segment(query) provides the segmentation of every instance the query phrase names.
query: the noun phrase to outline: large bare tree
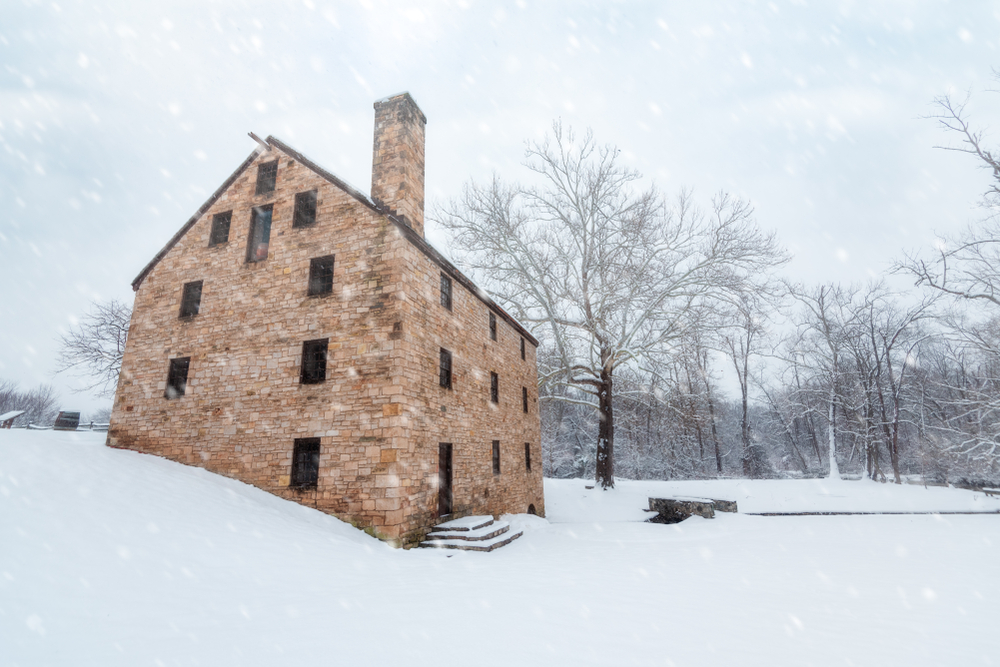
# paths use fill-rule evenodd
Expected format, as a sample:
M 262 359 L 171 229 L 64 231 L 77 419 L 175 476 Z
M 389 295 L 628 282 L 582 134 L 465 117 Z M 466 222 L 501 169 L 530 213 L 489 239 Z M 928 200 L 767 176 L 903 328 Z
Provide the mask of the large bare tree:
M 117 384 L 131 316 L 131 308 L 128 304 L 115 300 L 107 302 L 94 302 L 89 313 L 66 334 L 60 337 L 60 350 L 57 360 L 56 373 L 67 372 L 89 379 L 90 383 L 78 391 L 97 391 L 99 395 L 110 396 L 114 394 Z
M 723 193 L 715 196 L 707 212 L 700 211 L 686 192 L 668 204 L 656 190 L 638 188 L 639 174 L 619 164 L 617 148 L 598 145 L 589 131 L 580 137 L 557 122 L 543 143 L 528 143 L 526 164 L 535 184 L 526 187 L 496 178 L 486 185 L 468 183 L 461 198 L 453 201 L 434 216 L 464 252 L 464 264 L 478 275 L 492 295 L 530 327 L 552 351 L 550 364 L 540 366 L 541 384 L 568 385 L 584 390 L 599 411 L 596 462 L 596 482 L 603 488 L 614 487 L 614 382 L 616 370 L 627 364 L 640 366 L 654 355 L 664 354 L 696 325 L 695 309 L 723 293 L 737 289 L 752 277 L 783 258 L 773 237 L 759 232 L 749 203 Z M 574 394 L 548 393 L 575 401 Z
M 974 378 L 967 387 L 964 380 L 957 386 L 948 386 L 950 381 L 944 382 L 946 392 L 954 395 L 957 415 L 978 415 L 968 427 L 955 427 L 966 422 L 963 417 L 943 420 L 949 430 L 955 429 L 960 444 L 955 448 L 971 457 L 984 458 L 995 465 L 1000 463 L 1000 426 L 996 416 L 1000 413 L 1000 394 L 995 390 L 1000 383 L 1000 340 L 996 337 L 997 324 L 1000 320 L 1000 148 L 990 144 L 984 131 L 973 124 L 969 110 L 970 95 L 959 101 L 948 94 L 934 100 L 935 113 L 931 116 L 949 136 L 956 138 L 958 142 L 938 147 L 970 155 L 990 175 L 979 207 L 985 214 L 958 236 L 940 238 L 933 256 L 909 255 L 895 269 L 914 276 L 917 284 L 943 295 L 952 297 L 953 310 L 942 320 L 958 350 L 954 362 L 967 357 L 975 360 L 976 371 L 968 374 L 963 371 L 959 376 Z M 1000 80 L 1000 72 L 994 70 L 994 78 Z

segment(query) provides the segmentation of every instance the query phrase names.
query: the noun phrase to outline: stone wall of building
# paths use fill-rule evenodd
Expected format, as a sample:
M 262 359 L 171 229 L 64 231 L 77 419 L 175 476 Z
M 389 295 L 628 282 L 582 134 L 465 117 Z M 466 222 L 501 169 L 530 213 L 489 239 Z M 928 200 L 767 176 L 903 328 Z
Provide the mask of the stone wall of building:
M 454 447 L 455 514 L 525 512 L 530 504 L 544 513 L 534 344 L 526 344 L 527 359 L 520 359 L 520 334 L 502 317 L 498 317 L 498 341 L 489 340 L 487 304 L 456 280 L 452 312 L 439 305 L 440 266 L 411 232 L 275 147 L 259 156 L 147 273 L 139 285 L 107 442 L 200 466 L 341 517 L 397 543 L 414 543 L 436 520 L 438 442 L 452 442 Z M 321 438 L 319 481 L 315 489 L 299 490 L 289 487 L 294 438 Z M 252 206 L 274 204 L 267 260 L 247 262 Z M 319 384 L 300 384 L 302 342 L 329 338 L 326 381 Z M 310 258 L 335 255 L 333 293 L 318 297 L 307 296 Z M 172 401 L 164 398 L 170 358 L 191 357 L 186 394 Z M 317 222 L 310 227 L 292 228 L 295 193 L 318 191 Z M 199 314 L 186 320 L 178 317 L 184 283 L 204 280 Z M 258 165 L 278 158 L 277 190 L 265 195 L 255 195 Z M 208 246 L 213 214 L 233 211 L 228 243 Z M 453 350 L 454 389 L 444 390 L 438 384 L 439 347 Z M 502 441 L 501 475 L 492 475 L 491 440 Z M 500 376 L 500 405 L 489 401 L 489 370 Z M 529 388 L 529 414 L 522 412 L 520 386 Z M 532 471 L 525 471 L 524 442 L 532 446 Z

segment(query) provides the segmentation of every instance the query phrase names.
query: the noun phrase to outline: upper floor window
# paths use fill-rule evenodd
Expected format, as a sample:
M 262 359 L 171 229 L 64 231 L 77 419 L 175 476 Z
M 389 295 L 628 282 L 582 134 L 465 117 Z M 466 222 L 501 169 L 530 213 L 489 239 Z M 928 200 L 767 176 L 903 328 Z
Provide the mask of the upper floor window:
M 494 372 L 490 372 L 490 398 L 491 402 L 495 403 L 499 402 L 498 374 Z
M 332 293 L 334 266 L 334 256 L 330 255 L 324 257 L 314 258 L 310 260 L 310 266 L 308 292 L 308 296 L 314 296 Z
M 303 342 L 300 378 L 300 384 L 316 384 L 324 382 L 326 378 L 326 371 L 328 344 L 328 339 L 318 339 Z
M 526 356 L 526 348 L 525 339 L 522 337 L 520 340 L 520 355 L 522 360 L 525 360 Z
M 184 318 L 190 318 L 196 316 L 199 312 L 202 293 L 203 281 L 184 283 L 179 317 Z
M 314 224 L 316 220 L 317 206 L 317 190 L 310 191 L 296 194 L 293 221 L 293 227 L 306 227 Z
M 496 316 L 493 312 L 489 312 L 489 326 L 490 336 L 491 340 L 496 341 L 497 339 L 497 321 Z
M 291 474 L 290 479 L 290 486 L 298 488 L 315 488 L 318 482 L 320 459 L 320 438 L 300 438 L 294 440 Z
M 256 194 L 266 194 L 274 191 L 276 187 L 276 180 L 278 165 L 278 160 L 259 164 L 257 173 Z
M 247 253 L 247 262 L 254 262 L 266 260 L 268 256 L 271 227 L 273 204 L 253 208 L 250 229 L 250 234 Z
M 451 278 L 442 273 L 440 276 L 440 304 L 449 310 L 452 310 L 452 282 Z
M 216 246 L 228 242 L 232 214 L 232 210 L 227 212 L 215 214 L 212 221 L 209 246 Z
M 165 392 L 165 398 L 170 399 L 175 399 L 184 395 L 185 393 L 190 362 L 190 357 L 183 358 L 170 359 L 167 382 Z
M 523 412 L 527 414 L 529 410 L 528 407 L 528 391 L 526 387 L 522 387 L 522 396 Z
M 495 439 L 492 443 L 492 466 L 494 475 L 500 475 L 501 470 L 500 461 L 500 441 Z
M 439 383 L 442 388 L 452 389 L 452 356 L 451 352 L 441 347 L 440 352 L 440 360 Z

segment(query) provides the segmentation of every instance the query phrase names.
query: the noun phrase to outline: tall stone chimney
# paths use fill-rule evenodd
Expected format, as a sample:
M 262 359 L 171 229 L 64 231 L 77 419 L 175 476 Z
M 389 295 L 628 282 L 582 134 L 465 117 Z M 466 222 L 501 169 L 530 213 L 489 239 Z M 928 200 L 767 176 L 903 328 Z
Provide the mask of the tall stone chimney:
M 422 236 L 424 232 L 424 180 L 425 168 L 424 155 L 426 118 L 408 93 L 406 92 L 374 102 L 375 116 L 371 197 L 376 205 L 387 210 Z

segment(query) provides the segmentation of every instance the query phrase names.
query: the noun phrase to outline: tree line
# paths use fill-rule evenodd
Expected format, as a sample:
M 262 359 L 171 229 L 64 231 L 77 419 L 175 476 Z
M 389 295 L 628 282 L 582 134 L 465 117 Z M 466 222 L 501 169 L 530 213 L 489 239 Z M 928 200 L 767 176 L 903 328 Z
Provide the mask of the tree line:
M 594 476 L 601 488 L 612 488 L 616 473 L 637 479 L 724 475 L 763 477 L 784 474 L 839 476 L 842 470 L 900 483 L 904 475 L 996 477 L 1000 471 L 1000 294 L 1000 162 L 968 120 L 966 105 L 946 96 L 935 100 L 935 118 L 959 143 L 945 147 L 972 155 L 992 176 L 981 206 L 983 217 L 957 238 L 941 238 L 935 253 L 903 256 L 882 280 L 864 284 L 805 285 L 777 279 L 777 270 L 789 259 L 773 236 L 760 231 L 749 203 L 722 191 L 704 203 L 684 191 L 670 199 L 652 188 L 638 190 L 639 175 L 618 163 L 618 150 L 556 123 L 544 142 L 529 142 L 526 153 L 528 185 L 495 177 L 488 183 L 473 183 L 432 217 L 451 234 L 465 268 L 482 279 L 491 295 L 529 326 L 541 342 L 539 364 L 545 472 L 554 476 Z M 739 390 L 734 400 L 719 385 L 723 364 Z M 911 290 L 889 289 L 901 276 L 913 282 Z

